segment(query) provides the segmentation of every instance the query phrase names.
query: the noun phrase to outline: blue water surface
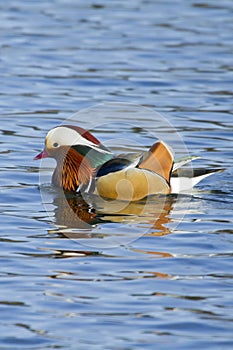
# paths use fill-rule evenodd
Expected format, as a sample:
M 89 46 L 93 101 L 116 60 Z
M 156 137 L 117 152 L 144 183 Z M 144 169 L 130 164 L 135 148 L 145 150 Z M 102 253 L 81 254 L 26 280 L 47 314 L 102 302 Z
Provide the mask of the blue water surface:
M 0 231 L 0 349 L 92 349 L 96 350 L 173 349 L 233 349 L 233 276 L 232 272 L 233 242 L 232 208 L 233 90 L 232 54 L 233 50 L 233 4 L 231 0 L 215 1 L 165 1 L 137 0 L 129 2 L 118 0 L 83 1 L 65 0 L 20 1 L 0 2 L 0 116 L 1 120 L 0 165 L 1 220 Z M 42 149 L 46 132 L 80 110 L 78 125 L 96 130 L 95 135 L 118 151 L 146 150 L 154 141 L 154 134 L 163 133 L 166 138 L 166 130 L 159 130 L 151 112 L 132 115 L 121 113 L 119 118 L 107 111 L 99 113 L 95 105 L 108 106 L 113 102 L 131 106 L 143 106 L 164 115 L 186 145 L 189 153 L 201 157 L 194 162 L 198 167 L 225 168 L 225 171 L 203 181 L 192 194 L 155 200 L 142 215 L 140 203 L 115 216 L 111 207 L 101 208 L 102 214 L 94 218 L 84 203 L 71 199 L 69 208 L 65 211 L 60 193 L 40 177 L 40 164 L 32 159 Z

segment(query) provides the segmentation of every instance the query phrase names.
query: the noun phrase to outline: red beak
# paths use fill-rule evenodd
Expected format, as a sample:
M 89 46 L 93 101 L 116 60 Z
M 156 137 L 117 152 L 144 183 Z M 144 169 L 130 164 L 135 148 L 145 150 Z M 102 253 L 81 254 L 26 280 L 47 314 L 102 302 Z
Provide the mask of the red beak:
M 44 150 L 40 153 L 35 157 L 34 156 L 34 160 L 36 160 L 44 158 L 49 157 L 48 153 Z

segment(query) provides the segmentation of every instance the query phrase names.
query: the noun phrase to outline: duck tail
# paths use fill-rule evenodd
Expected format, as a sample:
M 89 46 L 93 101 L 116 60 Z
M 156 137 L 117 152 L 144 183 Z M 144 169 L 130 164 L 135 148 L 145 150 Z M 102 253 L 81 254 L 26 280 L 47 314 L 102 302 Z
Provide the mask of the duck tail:
M 172 175 L 170 180 L 171 190 L 172 193 L 176 193 L 188 191 L 190 190 L 201 181 L 207 177 L 215 173 L 223 172 L 225 169 L 222 168 L 218 169 L 203 169 L 199 168 L 193 169 L 186 169 L 184 168 L 174 172 Z

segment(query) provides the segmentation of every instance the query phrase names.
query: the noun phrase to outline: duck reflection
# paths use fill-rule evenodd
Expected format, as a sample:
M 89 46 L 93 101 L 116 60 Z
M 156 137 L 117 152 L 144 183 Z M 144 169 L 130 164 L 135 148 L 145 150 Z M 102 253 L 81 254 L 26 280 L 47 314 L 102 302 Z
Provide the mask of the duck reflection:
M 81 238 L 101 237 L 101 227 L 107 224 L 119 224 L 137 228 L 146 232 L 149 230 L 149 235 L 165 235 L 171 233 L 165 224 L 169 224 L 169 214 L 173 208 L 174 196 L 154 196 L 146 200 L 138 202 L 130 202 L 105 200 L 96 196 L 91 196 L 84 198 L 80 195 L 75 195 L 69 194 L 65 195 L 58 192 L 53 199 L 55 224 L 59 228 L 59 232 L 67 237 L 76 239 Z M 96 229 L 99 228 L 98 233 Z M 111 236 L 111 229 L 109 233 Z

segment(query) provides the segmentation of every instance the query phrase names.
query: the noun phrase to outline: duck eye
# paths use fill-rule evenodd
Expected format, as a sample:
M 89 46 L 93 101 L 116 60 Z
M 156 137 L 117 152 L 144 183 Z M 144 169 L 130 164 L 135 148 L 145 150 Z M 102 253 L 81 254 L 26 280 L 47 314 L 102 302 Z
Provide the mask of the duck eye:
M 57 148 L 59 145 L 56 141 L 53 145 L 54 148 Z

